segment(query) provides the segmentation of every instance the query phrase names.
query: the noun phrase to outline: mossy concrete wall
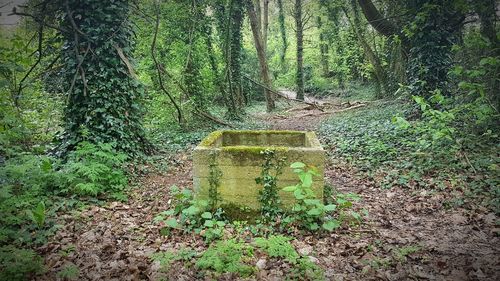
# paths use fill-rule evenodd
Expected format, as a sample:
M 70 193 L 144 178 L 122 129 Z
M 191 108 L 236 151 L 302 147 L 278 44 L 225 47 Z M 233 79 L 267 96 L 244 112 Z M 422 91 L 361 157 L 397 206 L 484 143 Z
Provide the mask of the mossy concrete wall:
M 324 152 L 314 132 L 288 131 L 215 131 L 205 138 L 195 149 L 193 153 L 193 182 L 197 198 L 207 198 L 209 189 L 210 165 L 215 164 L 222 173 L 219 182 L 218 192 L 223 200 L 222 204 L 228 204 L 258 210 L 260 206 L 258 199 L 258 193 L 262 186 L 255 183 L 255 178 L 260 176 L 265 157 L 259 152 L 269 149 L 276 151 L 276 158 L 286 157 L 286 164 L 282 173 L 278 178 L 279 194 L 285 208 L 292 206 L 294 202 L 293 194 L 281 191 L 283 187 L 297 184 L 299 180 L 297 175 L 293 173 L 289 165 L 294 162 L 302 162 L 317 168 L 320 176 L 314 178 L 313 188 L 318 199 L 323 197 Z

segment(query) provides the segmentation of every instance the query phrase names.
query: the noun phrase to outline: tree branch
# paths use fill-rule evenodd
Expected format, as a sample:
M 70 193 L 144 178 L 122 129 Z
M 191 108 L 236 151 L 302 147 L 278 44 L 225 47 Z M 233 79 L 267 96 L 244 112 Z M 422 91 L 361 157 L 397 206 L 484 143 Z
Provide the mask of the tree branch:
M 396 25 L 390 22 L 380 13 L 371 0 L 358 0 L 358 2 L 361 7 L 363 13 L 368 21 L 372 26 L 376 30 L 383 35 L 388 37 L 394 35 L 400 35 L 399 29 Z
M 159 8 L 161 7 L 156 7 L 156 16 L 154 33 L 153 40 L 151 46 L 151 55 L 158 73 L 158 78 L 160 86 L 162 90 L 167 96 L 171 102 L 174 106 L 177 112 L 177 116 L 178 122 L 181 126 L 183 123 L 183 116 L 180 108 L 175 101 L 172 96 L 166 89 L 164 86 L 160 66 L 155 55 L 156 43 L 158 32 L 160 20 L 159 13 Z M 159 6 L 158 3 L 157 1 L 157 5 Z

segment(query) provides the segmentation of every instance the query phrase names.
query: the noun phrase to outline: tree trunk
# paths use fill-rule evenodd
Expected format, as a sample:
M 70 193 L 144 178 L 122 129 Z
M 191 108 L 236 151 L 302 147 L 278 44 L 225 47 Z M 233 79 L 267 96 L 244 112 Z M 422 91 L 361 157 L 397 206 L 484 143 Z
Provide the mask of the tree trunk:
M 265 91 L 265 95 L 267 107 L 267 111 L 270 112 L 275 108 L 274 95 L 269 89 L 272 89 L 272 84 L 270 79 L 268 66 L 265 51 L 263 47 L 262 36 L 259 27 L 259 23 L 252 0 L 245 0 L 246 2 L 247 11 L 249 18 L 254 39 L 254 42 L 259 61 L 260 69 L 261 73 L 261 77 L 265 86 L 268 87 L 263 91 Z
M 379 83 L 380 89 L 379 97 L 384 96 L 387 92 L 387 82 L 386 75 L 379 58 L 374 52 L 368 43 L 361 28 L 361 25 L 355 1 L 351 1 L 352 8 L 354 12 L 354 22 L 350 21 L 349 16 L 347 9 L 343 8 L 344 13 L 350 22 L 363 49 L 367 58 L 374 67 L 374 74 L 377 81 Z
M 263 44 L 264 51 L 267 53 L 267 41 L 268 37 L 269 19 L 269 0 L 263 0 L 263 12 L 262 16 L 263 16 L 262 22 L 263 22 L 262 26 Z
M 302 0 L 295 0 L 295 7 L 294 14 L 296 26 L 297 53 L 297 58 L 296 81 L 296 85 L 297 99 L 302 100 L 304 99 L 304 84 L 303 61 L 303 32 L 302 9 Z
M 148 148 L 149 144 L 145 138 L 141 122 L 142 92 L 130 62 L 132 58 L 132 49 L 130 37 L 132 28 L 129 21 L 129 1 L 125 0 L 115 1 L 113 6 L 100 1 L 80 0 L 82 1 L 61 1 L 60 12 L 64 16 L 61 20 L 63 47 L 61 51 L 61 59 L 66 62 L 61 70 L 67 89 L 67 105 L 64 111 L 65 140 L 61 144 L 60 149 L 64 152 L 73 149 L 80 141 L 115 143 L 118 150 L 134 155 Z
M 328 58 L 329 60 L 329 48 L 328 44 L 325 39 L 326 36 L 324 30 L 322 30 L 322 20 L 320 16 L 318 16 L 317 19 L 317 25 L 320 33 L 319 34 L 319 44 L 321 61 L 322 69 L 322 76 L 324 77 L 328 77 L 330 76 L 329 63 Z
M 284 11 L 283 4 L 282 0 L 277 0 L 278 10 L 279 15 L 278 18 L 280 27 L 280 31 L 282 40 L 282 44 L 283 44 L 280 56 L 280 61 L 283 66 L 284 62 L 288 45 L 286 34 L 285 21 L 285 16 Z

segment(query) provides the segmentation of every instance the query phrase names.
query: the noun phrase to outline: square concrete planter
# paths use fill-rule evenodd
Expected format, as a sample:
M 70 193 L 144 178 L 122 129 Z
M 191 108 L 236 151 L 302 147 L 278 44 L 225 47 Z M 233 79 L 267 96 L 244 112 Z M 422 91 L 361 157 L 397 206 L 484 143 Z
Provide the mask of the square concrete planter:
M 228 206 L 257 211 L 261 208 L 258 200 L 259 192 L 263 187 L 257 184 L 255 178 L 260 176 L 265 157 L 260 152 L 269 149 L 274 150 L 277 157 L 287 157 L 282 173 L 278 178 L 279 193 L 284 208 L 291 207 L 294 203 L 293 195 L 287 192 L 281 191 L 283 187 L 296 184 L 300 181 L 289 166 L 294 162 L 301 162 L 316 167 L 320 176 L 313 178 L 313 188 L 318 199 L 323 197 L 324 152 L 314 132 L 290 131 L 215 131 L 206 137 L 195 149 L 193 153 L 193 183 L 197 198 L 208 199 L 210 172 L 215 166 L 221 173 L 219 180 L 218 191 L 222 200 L 221 204 L 224 209 Z

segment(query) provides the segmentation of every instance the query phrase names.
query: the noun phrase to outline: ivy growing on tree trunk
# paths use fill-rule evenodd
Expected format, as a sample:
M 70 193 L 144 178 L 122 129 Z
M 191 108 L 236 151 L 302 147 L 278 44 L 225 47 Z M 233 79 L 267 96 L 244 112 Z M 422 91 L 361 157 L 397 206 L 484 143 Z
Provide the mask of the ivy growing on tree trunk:
M 408 81 L 410 88 L 412 94 L 419 95 L 429 98 L 434 90 L 439 89 L 446 94 L 448 87 L 448 72 L 452 64 L 452 47 L 455 42 L 457 32 L 457 28 L 462 20 L 458 9 L 454 8 L 454 3 L 451 1 L 419 0 L 414 2 L 410 9 L 415 11 L 416 15 L 414 19 L 405 30 L 407 38 L 410 43 L 409 61 L 407 71 Z
M 62 46 L 61 57 L 64 64 L 62 71 L 66 85 L 67 99 L 67 105 L 64 111 L 64 132 L 62 136 L 61 151 L 71 150 L 79 143 L 86 140 L 93 142 L 108 142 L 115 143 L 117 149 L 133 154 L 139 154 L 145 151 L 147 144 L 141 124 L 141 103 L 143 96 L 142 88 L 135 76 L 131 60 L 133 32 L 129 20 L 129 4 L 127 0 L 104 1 L 98 0 L 83 0 L 77 1 L 67 0 L 60 1 Z

